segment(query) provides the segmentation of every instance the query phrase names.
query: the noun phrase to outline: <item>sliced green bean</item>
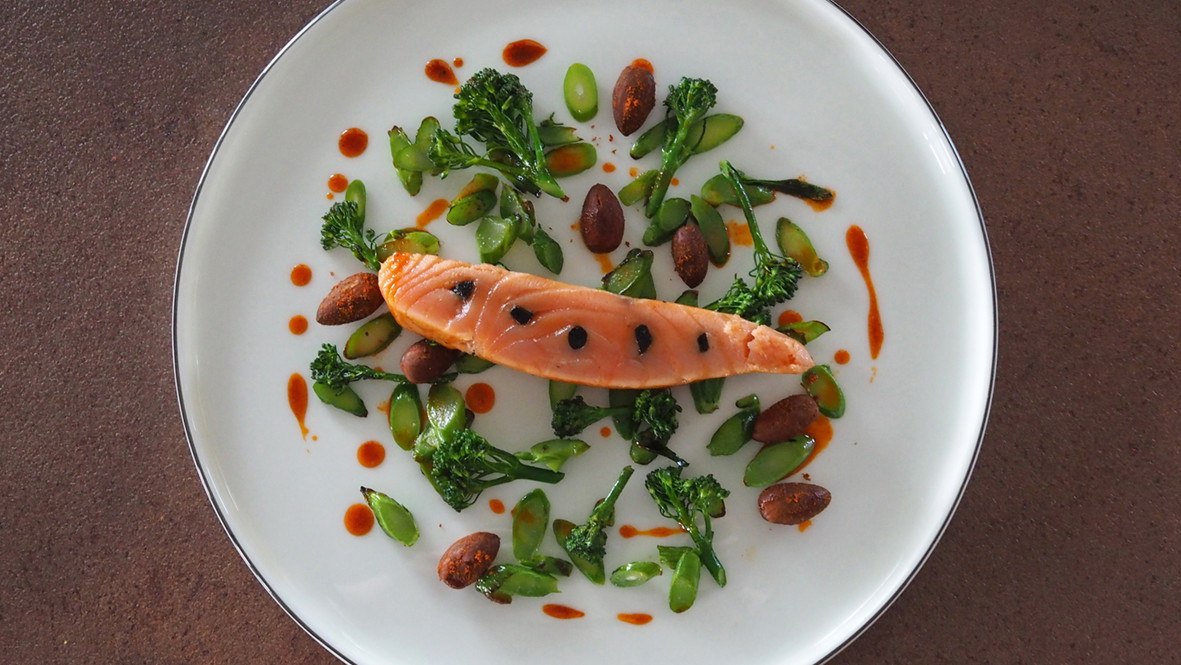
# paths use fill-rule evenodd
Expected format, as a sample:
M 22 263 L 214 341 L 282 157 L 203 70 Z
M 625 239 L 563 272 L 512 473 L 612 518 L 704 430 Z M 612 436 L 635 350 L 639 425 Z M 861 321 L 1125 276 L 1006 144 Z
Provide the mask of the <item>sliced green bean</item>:
M 641 585 L 662 574 L 663 572 L 660 564 L 649 561 L 637 561 L 622 565 L 614 570 L 610 575 L 609 579 L 612 584 L 619 587 L 633 587 Z
M 745 485 L 756 488 L 769 486 L 790 475 L 804 462 L 814 449 L 815 443 L 811 436 L 801 435 L 785 441 L 766 445 L 760 450 L 746 467 L 743 480 Z
M 499 262 L 507 253 L 517 239 L 517 227 L 513 220 L 492 216 L 485 216 L 480 221 L 476 231 L 476 244 L 482 262 L 493 264 Z
M 647 199 L 651 192 L 655 184 L 659 171 L 654 169 L 645 172 L 641 174 L 629 184 L 624 186 L 618 193 L 618 197 L 621 204 L 625 206 L 629 206 Z
M 554 147 L 576 143 L 582 141 L 576 134 L 575 128 L 556 122 L 552 113 L 549 117 L 538 124 L 538 136 L 543 146 L 548 147 Z
M 598 109 L 598 91 L 594 75 L 590 68 L 581 63 L 574 63 L 568 69 L 564 79 L 563 90 L 565 103 L 573 118 L 580 122 L 585 122 L 594 118 Z
M 681 556 L 673 573 L 670 584 L 669 601 L 669 608 L 676 613 L 681 613 L 687 610 L 695 603 L 701 575 L 701 560 L 696 550 L 690 550 Z
M 637 441 L 633 441 L 629 446 L 629 458 L 635 463 L 641 465 L 647 465 L 656 460 L 659 455 L 656 451 L 642 445 Z
M 697 307 L 699 303 L 699 294 L 696 290 L 690 289 L 685 291 L 675 299 L 674 303 L 695 307 Z
M 605 569 L 602 561 L 593 561 L 566 551 L 573 565 L 581 571 L 593 584 L 604 584 L 606 577 Z M 565 542 L 576 525 L 568 520 L 556 519 L 553 523 L 553 533 L 558 543 L 565 549 Z
M 844 415 L 846 404 L 843 392 L 827 365 L 817 365 L 806 371 L 801 377 L 801 382 L 804 388 L 817 402 L 820 412 L 824 415 L 831 418 L 839 418 Z
M 733 187 L 723 174 L 718 174 L 707 180 L 703 185 L 701 191 L 701 197 L 711 205 L 718 206 L 722 204 L 739 205 L 738 199 Z M 752 206 L 762 205 L 771 202 L 774 198 L 774 193 L 768 189 L 753 185 L 744 185 L 743 187 Z
M 419 536 L 419 532 L 411 512 L 404 506 L 389 496 L 381 492 L 367 488 L 361 487 L 361 492 L 374 515 L 376 522 L 385 534 L 408 547 L 414 545 Z
M 519 564 L 501 564 L 494 567 L 482 576 L 475 584 L 476 589 L 492 601 L 503 604 L 511 603 L 514 596 L 539 597 L 558 592 L 557 578 L 547 573 L 536 570 L 528 566 Z
M 547 167 L 554 176 L 558 178 L 571 176 L 586 171 L 595 165 L 597 161 L 597 150 L 593 144 L 586 142 L 580 142 L 557 147 L 546 152 L 545 158 Z
M 521 460 L 538 464 L 542 464 L 557 472 L 570 457 L 581 455 L 591 447 L 585 442 L 575 439 L 552 439 L 535 444 L 527 451 L 516 452 L 515 456 Z
M 346 202 L 352 202 L 356 204 L 356 212 L 359 219 L 363 222 L 365 218 L 366 205 L 367 199 L 365 186 L 363 181 L 359 179 L 354 179 L 349 182 L 344 195 Z
M 801 321 L 789 323 L 775 329 L 793 338 L 803 344 L 807 344 L 830 330 L 829 326 L 819 321 Z
M 695 548 L 690 546 L 672 546 L 658 545 L 657 548 L 660 561 L 663 565 L 671 570 L 675 570 L 682 556 L 687 553 L 695 551 Z
M 404 189 L 412 196 L 416 195 L 421 189 L 423 181 L 423 175 L 421 171 L 409 171 L 399 168 L 395 164 L 395 171 Z M 395 126 L 389 130 L 388 134 L 391 159 L 392 164 L 393 159 L 400 152 L 411 145 L 411 140 L 403 129 Z
M 386 312 L 368 321 L 356 329 L 349 337 L 343 347 L 342 355 L 347 359 L 354 359 L 374 355 L 383 350 L 399 336 L 402 329 L 391 313 Z
M 496 365 L 491 361 L 487 360 L 473 354 L 465 354 L 460 355 L 454 364 L 456 371 L 461 374 L 479 374 Z
M 450 205 L 446 214 L 446 219 L 451 225 L 463 226 L 481 219 L 496 206 L 497 198 L 495 191 L 486 190 L 477 190 L 466 195 L 454 199 Z
M 712 436 L 707 448 L 711 456 L 721 456 L 732 455 L 740 449 L 751 440 L 754 422 L 760 412 L 760 406 L 758 396 L 753 394 L 740 399 L 735 403 L 741 410 L 722 423 Z
M 556 407 L 558 403 L 566 399 L 569 399 L 575 396 L 579 388 L 578 384 L 564 382 L 550 379 L 548 385 L 548 393 L 551 409 Z
M 438 255 L 440 248 L 440 243 L 437 237 L 427 231 L 413 228 L 390 231 L 381 245 L 377 249 L 377 256 L 380 261 L 385 261 L 391 255 L 396 252 Z
M 428 422 L 444 436 L 449 436 L 466 426 L 466 406 L 462 393 L 452 385 L 445 383 L 433 384 L 428 391 L 426 409 Z
M 550 504 L 547 495 L 538 487 L 525 494 L 512 510 L 512 544 L 514 556 L 520 561 L 529 561 L 534 558 L 544 539 L 549 524 Z
M 654 258 L 652 251 L 632 248 L 621 262 L 610 272 L 602 278 L 603 289 L 616 294 L 639 298 L 656 299 L 656 290 L 651 271 Z
M 711 262 L 716 266 L 721 267 L 728 261 L 731 251 L 729 234 L 721 215 L 714 206 L 699 196 L 693 194 L 690 198 L 691 214 L 696 221 L 704 237 Z
M 802 229 L 788 218 L 782 217 L 777 221 L 776 232 L 776 237 L 779 247 L 783 254 L 796 260 L 807 273 L 814 277 L 822 275 L 828 271 L 829 263 L 819 257 L 810 239 Z
M 650 222 L 643 235 L 642 240 L 646 245 L 653 246 L 659 245 L 670 240 L 677 230 L 688 221 L 691 207 L 687 199 L 672 197 L 664 201 Z
M 689 384 L 690 391 L 696 411 L 700 414 L 707 414 L 716 411 L 719 405 L 725 382 L 725 376 L 700 380 Z
M 634 159 L 640 159 L 655 150 L 659 149 L 663 146 L 668 130 L 675 121 L 667 118 L 657 123 L 640 135 L 633 144 L 629 151 L 629 155 Z
M 392 435 L 397 445 L 404 450 L 410 450 L 423 429 L 423 411 L 417 385 L 407 383 L 396 386 L 393 391 L 390 398 L 388 419 Z
M 629 411 L 622 413 L 612 414 L 612 419 L 616 430 L 620 437 L 629 440 L 633 438 L 636 432 L 636 428 L 633 414 Z M 610 407 L 633 406 L 640 391 L 635 389 L 608 389 L 608 403 Z
M 731 114 L 713 114 L 701 119 L 690 128 L 689 138 L 687 142 L 692 148 L 693 154 L 701 154 L 717 147 L 724 143 L 740 131 L 744 124 L 744 120 L 739 116 Z
M 570 576 L 573 570 L 573 565 L 569 561 L 559 558 L 547 555 L 537 555 L 528 561 L 521 563 L 536 571 L 552 575 L 566 577 Z
M 324 403 L 352 414 L 359 417 L 366 417 L 368 413 L 366 406 L 358 394 L 349 385 L 338 391 L 317 380 L 313 385 L 313 391 L 320 400 Z
M 533 231 L 532 245 L 535 256 L 540 264 L 553 274 L 560 274 L 564 264 L 564 255 L 561 246 L 539 226 L 536 226 Z

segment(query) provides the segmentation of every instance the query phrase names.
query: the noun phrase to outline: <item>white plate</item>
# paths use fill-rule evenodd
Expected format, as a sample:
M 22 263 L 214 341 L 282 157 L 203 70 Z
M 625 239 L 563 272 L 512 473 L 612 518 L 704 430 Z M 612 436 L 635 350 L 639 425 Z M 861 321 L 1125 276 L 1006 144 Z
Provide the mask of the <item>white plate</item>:
M 887 52 L 840 8 L 819 0 L 737 1 L 708 8 L 670 0 L 507 2 L 351 0 L 334 5 L 291 41 L 251 88 L 218 142 L 194 199 L 178 265 L 174 325 L 178 393 L 193 454 L 214 507 L 246 561 L 271 594 L 307 631 L 343 660 L 355 663 L 679 662 L 816 663 L 836 652 L 881 613 L 919 568 L 946 525 L 970 473 L 987 417 L 995 355 L 995 313 L 991 267 L 981 216 L 956 153 L 923 96 Z M 364 421 L 312 401 L 306 420 L 312 434 L 303 440 L 285 398 L 289 374 L 304 373 L 321 342 L 342 344 L 349 331 L 316 326 L 300 337 L 287 332 L 289 317 L 312 314 L 331 284 L 361 267 L 345 251 L 322 252 L 317 235 L 331 173 L 365 180 L 369 188 L 369 224 L 380 231 L 408 225 L 430 200 L 451 195 L 469 176 L 431 182 L 415 199 L 400 190 L 390 166 L 384 131 L 395 123 L 414 128 L 424 115 L 449 116 L 452 88 L 426 80 L 426 60 L 462 58 L 461 78 L 500 61 L 505 43 L 534 38 L 550 49 L 538 62 L 516 71 L 534 92 L 536 113 L 566 117 L 560 83 L 569 63 L 583 61 L 599 76 L 602 109 L 592 128 L 579 125 L 583 138 L 597 137 L 601 159 L 621 167 L 611 175 L 597 169 L 563 182 L 572 202 L 539 201 L 538 214 L 567 248 L 565 280 L 594 286 L 601 272 L 571 231 L 584 191 L 598 179 L 616 187 L 627 181 L 629 142 L 611 134 L 609 91 L 618 72 L 637 57 L 653 62 L 661 90 L 682 75 L 710 78 L 720 89 L 718 110 L 742 115 L 747 126 L 733 141 L 683 168 L 677 192 L 686 197 L 725 157 L 755 176 L 808 178 L 838 191 L 837 204 L 821 214 L 786 196 L 757 211 L 767 234 L 780 214 L 803 225 L 832 266 L 828 276 L 806 282 L 792 307 L 834 328 L 810 347 L 822 363 L 848 349 L 853 361 L 835 367 L 850 403 L 830 445 L 807 470 L 812 480 L 832 490 L 833 504 L 804 532 L 763 523 L 739 477 L 751 447 L 731 458 L 708 458 L 702 445 L 739 396 L 756 391 L 769 401 L 800 390 L 795 377 L 750 377 L 728 382 L 722 409 L 706 418 L 686 413 L 674 446 L 692 461 L 691 473 L 713 472 L 734 493 L 716 539 L 731 582 L 722 590 L 705 578 L 696 607 L 679 616 L 665 609 L 668 575 L 636 590 L 593 586 L 577 575 L 564 583 L 558 601 L 587 613 L 579 620 L 559 621 L 541 613 L 542 599 L 497 606 L 473 591 L 453 592 L 435 580 L 436 559 L 449 542 L 474 530 L 509 533 L 509 516 L 493 514 L 485 500 L 457 515 L 432 493 L 406 455 L 393 446 L 377 409 Z M 473 379 L 493 384 L 500 402 L 476 427 L 493 441 L 514 451 L 549 436 L 544 381 L 498 368 Z M 555 516 L 580 521 L 627 461 L 626 446 L 591 429 L 592 452 L 567 464 L 568 478 L 550 491 Z M 363 484 L 387 491 L 412 508 L 424 533 L 409 550 L 375 532 L 361 538 L 346 534 L 341 518 Z M 866 340 L 867 290 L 844 244 L 851 223 L 866 229 L 885 331 L 882 355 L 871 361 Z M 619 521 L 643 527 L 662 525 L 637 473 L 619 505 Z M 612 534 L 607 566 L 651 556 L 659 540 Z M 449 257 L 474 260 L 473 229 L 434 223 Z M 735 259 L 701 286 L 704 301 L 716 297 L 750 261 L 749 249 L 739 248 Z M 369 131 L 370 148 L 355 160 L 341 156 L 335 138 L 349 126 Z M 370 438 L 388 443 L 382 466 L 365 470 L 355 459 L 356 447 Z M 679 293 L 665 249 L 658 250 L 660 294 L 670 299 Z M 530 486 L 517 482 L 485 494 L 511 506 Z M 293 287 L 288 273 L 299 262 L 311 266 L 315 277 L 308 287 Z M 391 368 L 414 336 L 406 334 L 377 361 Z M 388 395 L 389 386 L 368 384 L 360 390 L 371 407 Z M 517 269 L 541 270 L 523 248 L 505 260 Z M 653 622 L 635 627 L 615 618 L 621 612 L 650 613 Z M 637 245 L 643 224 L 637 210 L 629 210 L 629 239 Z

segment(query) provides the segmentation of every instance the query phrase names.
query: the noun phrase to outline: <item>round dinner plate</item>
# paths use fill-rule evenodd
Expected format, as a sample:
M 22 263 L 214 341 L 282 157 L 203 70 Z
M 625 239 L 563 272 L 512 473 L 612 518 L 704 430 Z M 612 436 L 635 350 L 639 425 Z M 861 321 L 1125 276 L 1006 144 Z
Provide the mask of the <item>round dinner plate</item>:
M 227 124 L 196 190 L 181 249 L 175 290 L 174 352 L 181 411 L 200 478 L 232 541 L 269 593 L 322 645 L 350 664 L 636 662 L 813 664 L 834 655 L 885 610 L 930 554 L 964 490 L 982 438 L 994 379 L 996 328 L 993 277 L 983 222 L 963 166 L 938 119 L 914 84 L 878 42 L 836 5 L 819 0 L 735 0 L 724 5 L 657 0 L 587 2 L 346 0 L 332 5 L 294 38 L 263 71 Z M 712 474 L 732 492 L 726 516 L 715 521 L 715 545 L 730 577 L 723 589 L 705 575 L 695 606 L 681 615 L 667 609 L 669 572 L 636 589 L 593 585 L 575 572 L 554 596 L 496 605 L 472 589 L 453 591 L 436 580 L 437 558 L 452 541 L 476 530 L 504 537 L 499 561 L 511 561 L 510 516 L 491 509 L 491 499 L 511 506 L 536 483 L 516 482 L 494 488 L 462 514 L 447 508 L 392 439 L 379 406 L 390 395 L 388 382 L 357 384 L 371 414 L 361 419 L 310 400 L 303 434 L 288 401 L 287 386 L 326 342 L 341 346 L 354 326 L 326 327 L 314 323 L 315 309 L 333 283 L 364 268 L 345 250 L 321 250 L 319 224 L 330 205 L 328 180 L 335 172 L 368 185 L 367 225 L 380 233 L 412 225 L 432 201 L 453 197 L 470 173 L 430 179 L 414 198 L 402 189 L 392 168 L 385 132 L 396 124 L 412 132 L 428 114 L 450 127 L 454 87 L 429 80 L 423 69 L 430 59 L 452 62 L 461 81 L 485 66 L 514 71 L 534 94 L 534 114 L 570 124 L 599 150 L 596 167 L 561 182 L 570 200 L 537 199 L 538 218 L 565 250 L 561 281 L 597 287 L 604 271 L 574 231 L 584 193 L 597 181 L 619 190 L 632 170 L 656 167 L 659 154 L 633 161 L 610 116 L 611 89 L 620 70 L 640 57 L 653 65 L 660 94 L 683 76 L 711 79 L 719 88 L 717 111 L 741 115 L 746 125 L 731 141 L 683 166 L 671 193 L 688 199 L 725 159 L 758 178 L 805 177 L 836 192 L 835 204 L 820 211 L 786 195 L 755 209 L 764 234 L 772 239 L 776 218 L 788 216 L 806 230 L 831 269 L 805 281 L 788 307 L 833 328 L 808 346 L 818 362 L 831 365 L 848 398 L 847 414 L 832 421 L 832 441 L 803 472 L 832 493 L 832 504 L 804 529 L 765 523 L 741 478 L 755 443 L 730 457 L 709 457 L 704 444 L 744 394 L 757 393 L 766 404 L 803 390 L 797 377 L 758 375 L 728 380 L 717 412 L 698 415 L 684 386 L 673 390 L 684 410 L 672 447 L 691 462 L 685 475 Z M 472 425 L 496 445 L 514 452 L 551 437 L 545 380 L 498 367 L 455 380 L 461 389 L 482 381 L 495 390 L 495 406 Z M 582 434 L 592 449 L 566 463 L 567 479 L 546 488 L 555 516 L 580 523 L 629 460 L 626 443 L 602 422 Z M 375 529 L 362 537 L 347 532 L 343 517 L 363 484 L 391 495 L 413 511 L 422 536 L 406 548 Z M 600 112 L 587 123 L 572 122 L 562 100 L 562 76 L 575 61 L 587 64 L 598 78 Z M 870 292 L 845 243 L 854 224 L 865 231 L 884 333 L 880 354 L 872 358 L 866 333 Z M 649 467 L 639 467 L 617 506 L 617 526 L 668 527 L 642 486 Z M 608 540 L 607 567 L 656 557 L 656 545 L 686 545 L 686 536 L 624 538 L 615 527 Z M 699 286 L 702 303 L 715 299 L 753 263 L 751 247 L 736 242 L 731 260 Z M 447 258 L 476 261 L 473 228 L 431 222 Z M 549 50 L 533 64 L 511 69 L 501 57 L 506 44 L 532 38 Z M 666 246 L 655 248 L 657 293 L 669 301 L 682 292 Z M 371 137 L 365 153 L 349 159 L 339 151 L 336 138 L 351 127 Z M 515 247 L 503 261 L 511 269 L 546 274 L 527 247 Z M 373 469 L 358 464 L 357 447 L 370 439 L 386 446 L 386 460 Z M 393 369 L 414 336 L 407 333 L 368 363 Z M 638 248 L 646 220 L 637 206 L 627 209 L 627 243 Z M 561 621 L 541 611 L 546 602 L 576 608 L 583 617 Z M 291 271 L 299 263 L 311 268 L 310 284 L 293 285 Z M 314 320 L 302 335 L 288 329 L 295 315 Z M 619 614 L 650 614 L 645 626 L 620 621 Z M 585 388 L 588 402 L 604 404 L 605 390 Z M 722 207 L 725 220 L 742 221 L 738 208 Z M 542 551 L 562 554 L 551 538 Z

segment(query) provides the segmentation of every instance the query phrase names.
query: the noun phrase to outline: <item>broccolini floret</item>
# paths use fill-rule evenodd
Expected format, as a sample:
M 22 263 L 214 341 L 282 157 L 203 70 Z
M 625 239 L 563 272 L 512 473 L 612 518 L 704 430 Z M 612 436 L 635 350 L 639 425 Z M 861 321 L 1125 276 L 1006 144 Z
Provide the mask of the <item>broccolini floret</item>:
M 313 381 L 324 384 L 334 391 L 339 392 L 348 387 L 350 383 L 360 380 L 386 380 L 401 383 L 408 383 L 406 377 L 400 374 L 385 372 L 366 365 L 349 363 L 341 357 L 335 344 L 322 344 L 321 350 L 310 365 L 311 377 Z
M 375 271 L 380 269 L 381 263 L 377 255 L 377 233 L 364 227 L 364 219 L 356 202 L 352 201 L 333 203 L 328 213 L 324 215 L 321 231 L 321 242 L 323 249 L 329 250 L 335 247 L 340 247 L 350 250 L 354 256 L 370 269 Z
M 717 90 L 713 83 L 705 79 L 683 78 L 676 86 L 670 86 L 669 93 L 664 102 L 666 109 L 666 120 L 675 123 L 675 128 L 667 132 L 661 151 L 661 164 L 646 205 L 645 212 L 650 219 L 660 209 L 675 173 L 693 153 L 693 146 L 686 144 L 691 125 L 705 116 L 716 103 Z
M 464 428 L 438 441 L 428 459 L 422 465 L 423 471 L 433 486 L 447 504 L 457 511 L 461 511 L 474 503 L 485 489 L 519 479 L 532 480 L 551 484 L 559 481 L 565 476 L 562 472 L 526 465 L 511 453 L 491 445 L 485 438 L 469 428 Z
M 724 499 L 730 495 L 711 475 L 690 478 L 681 478 L 682 468 L 673 466 L 656 469 L 648 474 L 645 485 L 662 515 L 678 522 L 693 540 L 702 562 L 720 586 L 727 584 L 725 571 L 713 547 L 713 537 L 712 518 L 721 516 L 724 512 Z
M 579 556 L 589 562 L 601 565 L 606 553 L 605 545 L 607 540 L 606 529 L 614 523 L 615 505 L 623 489 L 634 472 L 634 467 L 625 466 L 606 497 L 594 507 L 586 521 L 574 527 L 562 544 L 565 550 L 573 556 Z

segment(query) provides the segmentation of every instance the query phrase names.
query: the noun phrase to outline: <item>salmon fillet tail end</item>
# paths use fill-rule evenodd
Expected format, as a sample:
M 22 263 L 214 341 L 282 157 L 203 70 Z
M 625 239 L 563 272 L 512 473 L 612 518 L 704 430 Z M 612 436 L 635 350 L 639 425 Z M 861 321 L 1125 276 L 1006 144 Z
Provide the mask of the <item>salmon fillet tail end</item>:
M 766 326 L 760 326 L 752 330 L 747 341 L 747 361 L 751 371 L 763 373 L 783 373 L 800 374 L 815 365 L 810 354 L 802 344 Z

